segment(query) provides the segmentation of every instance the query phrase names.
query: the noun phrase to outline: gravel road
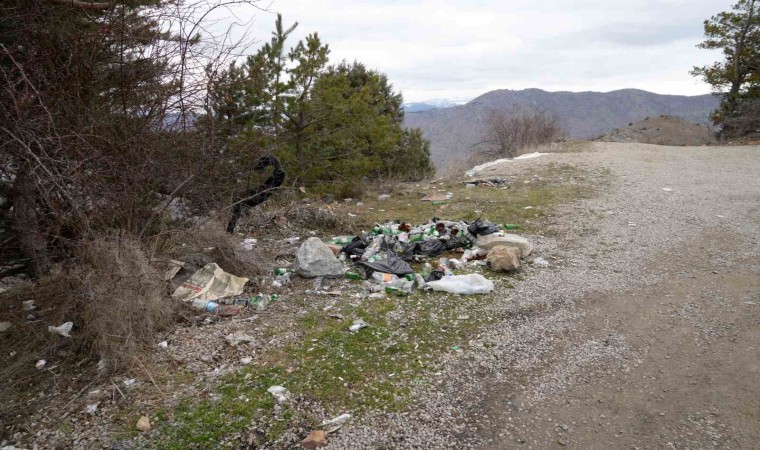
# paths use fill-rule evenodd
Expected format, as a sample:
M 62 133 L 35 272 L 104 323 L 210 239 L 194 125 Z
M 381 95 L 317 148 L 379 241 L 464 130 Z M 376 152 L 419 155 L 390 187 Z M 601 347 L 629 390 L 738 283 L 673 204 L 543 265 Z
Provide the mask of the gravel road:
M 439 372 L 416 392 L 420 407 L 403 414 L 375 414 L 332 435 L 330 448 L 620 448 L 755 448 L 760 440 L 760 226 L 760 147 L 668 147 L 639 144 L 593 143 L 578 153 L 558 153 L 490 168 L 484 175 L 506 175 L 548 164 L 572 164 L 598 173 L 599 196 L 563 207 L 552 219 L 553 237 L 534 236 L 537 255 L 550 261 L 548 269 L 527 267 L 525 281 L 499 293 L 497 301 L 481 314 L 493 320 L 464 349 L 445 356 Z

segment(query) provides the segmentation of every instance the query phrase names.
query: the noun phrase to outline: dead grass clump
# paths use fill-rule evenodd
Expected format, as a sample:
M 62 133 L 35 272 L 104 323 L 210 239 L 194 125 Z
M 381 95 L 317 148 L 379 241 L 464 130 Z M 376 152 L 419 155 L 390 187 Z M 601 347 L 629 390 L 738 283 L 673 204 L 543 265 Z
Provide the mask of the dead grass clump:
M 152 343 L 157 332 L 173 323 L 173 302 L 167 297 L 162 271 L 151 265 L 147 256 L 136 239 L 122 236 L 117 239 L 100 238 L 84 243 L 75 267 L 70 272 L 69 277 L 74 284 L 76 296 L 73 303 L 78 308 L 70 313 L 81 321 L 84 344 L 96 354 L 118 366 L 126 362 L 144 345 Z
M 184 261 L 190 259 L 197 261 L 213 262 L 217 264 L 224 270 L 237 276 L 250 277 L 263 274 L 266 272 L 261 263 L 262 259 L 255 248 L 251 250 L 244 250 L 241 246 L 242 239 L 238 236 L 229 234 L 224 231 L 224 225 L 220 222 L 210 222 L 202 227 L 183 230 L 172 234 L 170 238 L 161 241 L 162 253 L 169 258 Z

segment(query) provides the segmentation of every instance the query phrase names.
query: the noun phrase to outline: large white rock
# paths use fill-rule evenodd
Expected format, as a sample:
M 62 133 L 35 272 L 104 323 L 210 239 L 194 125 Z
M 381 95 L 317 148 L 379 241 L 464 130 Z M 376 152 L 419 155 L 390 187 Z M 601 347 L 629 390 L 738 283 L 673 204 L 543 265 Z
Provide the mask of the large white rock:
M 526 257 L 532 252 L 533 246 L 531 242 L 528 239 L 518 235 L 505 233 L 496 233 L 478 237 L 475 242 L 476 246 L 489 250 L 497 246 L 515 247 L 520 249 L 521 257 Z
M 488 252 L 487 259 L 490 266 L 493 271 L 508 271 L 516 269 L 520 267 L 520 249 L 516 247 L 500 245 L 493 248 Z
M 296 253 L 295 264 L 295 271 L 300 275 L 307 278 L 324 277 L 341 277 L 344 271 L 342 265 L 329 247 L 318 238 L 312 237 L 304 242 Z

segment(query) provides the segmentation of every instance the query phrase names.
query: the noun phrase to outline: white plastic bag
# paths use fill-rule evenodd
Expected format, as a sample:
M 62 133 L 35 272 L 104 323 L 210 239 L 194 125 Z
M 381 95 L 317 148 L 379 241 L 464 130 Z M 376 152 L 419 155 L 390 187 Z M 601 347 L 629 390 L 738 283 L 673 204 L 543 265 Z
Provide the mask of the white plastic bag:
M 491 292 L 494 288 L 494 283 L 483 276 L 479 274 L 468 274 L 466 275 L 458 275 L 448 276 L 436 281 L 431 281 L 427 283 L 429 287 L 436 291 L 441 291 L 450 293 L 467 295 L 472 294 L 485 294 Z

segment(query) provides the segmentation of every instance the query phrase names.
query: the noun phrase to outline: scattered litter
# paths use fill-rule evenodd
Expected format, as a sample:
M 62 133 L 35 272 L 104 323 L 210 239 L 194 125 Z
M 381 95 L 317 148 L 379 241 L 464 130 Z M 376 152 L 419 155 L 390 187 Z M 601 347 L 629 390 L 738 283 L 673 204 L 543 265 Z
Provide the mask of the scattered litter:
M 422 198 L 421 201 L 441 202 L 444 201 L 449 200 L 453 198 L 453 193 L 449 192 L 450 193 L 442 194 L 437 193 L 431 194 L 430 194 Z
M 70 333 L 73 327 L 73 322 L 68 321 L 57 327 L 53 326 L 49 326 L 48 329 L 49 332 L 58 334 L 64 337 L 71 337 L 69 333 Z
M 330 429 L 337 426 L 338 427 L 343 426 L 346 422 L 352 418 L 352 415 L 348 413 L 344 413 L 334 418 L 322 422 L 321 426 L 327 428 L 325 429 Z M 327 432 L 332 432 L 331 430 Z
M 526 206 L 522 209 L 527 210 L 534 209 L 534 207 L 532 206 Z
M 141 416 L 137 422 L 136 425 L 136 429 L 140 431 L 141 432 L 145 432 L 149 431 L 151 427 L 150 422 L 147 416 Z
M 216 312 L 218 308 L 219 304 L 215 302 L 200 299 L 196 299 L 192 301 L 191 306 L 196 309 L 203 311 L 210 312 Z
M 122 383 L 127 387 L 131 387 L 137 384 L 137 380 L 135 379 L 127 379 L 122 381 Z
M 533 153 L 524 154 L 511 159 L 508 158 L 500 159 L 493 161 L 474 167 L 466 172 L 466 175 L 470 177 L 475 176 L 476 173 L 488 168 L 504 163 L 535 158 L 546 155 L 546 153 L 533 152 Z
M 158 344 L 159 349 L 160 348 L 166 348 L 168 347 L 168 343 L 167 341 L 163 341 Z
M 465 275 L 456 275 L 448 276 L 436 281 L 431 281 L 426 284 L 435 291 L 442 291 L 454 294 L 470 295 L 471 294 L 485 294 L 491 292 L 494 288 L 493 282 L 487 279 L 483 275 L 477 274 L 469 274 Z
M 257 310 L 262 311 L 266 309 L 270 303 L 276 302 L 280 298 L 275 294 L 269 295 L 259 294 L 251 298 L 251 303 L 255 306 Z
M 31 311 L 35 309 L 36 309 L 35 301 L 33 300 L 22 301 L 23 309 L 25 311 Z
M 756 306 L 756 302 L 748 301 L 746 301 L 745 304 L 754 306 L 755 304 Z
M 4 321 L 6 322 L 0 322 L 0 332 L 5 332 L 11 329 L 12 327 L 12 323 L 10 322 Z
M 176 289 L 172 295 L 172 298 L 187 302 L 195 299 L 209 301 L 216 300 L 222 298 L 240 295 L 243 291 L 244 285 L 248 282 L 248 278 L 237 277 L 228 273 L 223 270 L 215 263 L 209 263 L 196 272 Z
M 301 442 L 302 447 L 308 449 L 314 449 L 324 447 L 328 445 L 327 440 L 327 433 L 321 430 L 317 430 L 309 433 L 307 437 L 303 440 Z
M 273 395 L 278 403 L 284 403 L 288 401 L 290 392 L 284 387 L 282 386 L 273 386 L 269 388 L 266 391 Z
M 378 197 L 377 197 L 379 201 L 383 201 L 387 200 L 391 198 L 391 195 L 387 194 L 380 194 L 382 195 L 378 195 Z
M 464 183 L 466 188 L 481 186 L 488 187 L 493 187 L 506 184 L 510 181 L 506 178 L 493 178 L 489 179 L 482 179 L 462 181 L 462 185 Z
M 46 364 L 46 360 L 42 359 L 40 359 L 35 363 L 35 367 L 39 370 L 43 369 L 44 368 Z
M 451 347 L 451 350 L 457 351 L 461 351 L 461 347 L 457 345 L 455 345 Z
M 170 260 L 168 264 L 167 270 L 164 276 L 164 281 L 169 281 L 173 279 L 186 264 L 184 262 L 176 260 Z
M 662 188 L 663 191 L 668 192 L 672 192 L 673 190 L 674 189 L 667 187 Z
M 362 329 L 369 326 L 368 324 L 361 319 L 355 319 L 353 323 L 349 328 L 350 333 L 351 332 L 357 332 Z
M 246 365 L 250 364 L 252 361 L 252 357 L 244 357 L 240 359 L 241 364 Z
M 714 217 L 722 219 L 726 217 L 723 215 L 717 215 Z
M 240 244 L 243 249 L 248 251 L 253 250 L 254 247 L 257 243 L 257 239 L 253 238 L 247 238 Z
M 256 338 L 247 334 L 243 333 L 231 333 L 224 338 L 228 343 L 234 347 L 242 343 L 246 343 L 255 342 Z
M 471 319 L 470 318 L 470 316 L 466 315 L 462 315 L 457 317 L 457 320 L 462 321 Z
M 290 245 L 295 245 L 299 243 L 300 237 L 291 237 L 289 238 L 283 239 L 284 242 Z
M 541 257 L 538 257 L 533 260 L 532 265 L 533 265 L 537 267 L 545 268 L 549 266 L 549 262 L 545 259 Z
M 99 405 L 99 403 L 94 403 L 86 406 L 86 413 L 92 415 L 93 415 L 97 412 Z

